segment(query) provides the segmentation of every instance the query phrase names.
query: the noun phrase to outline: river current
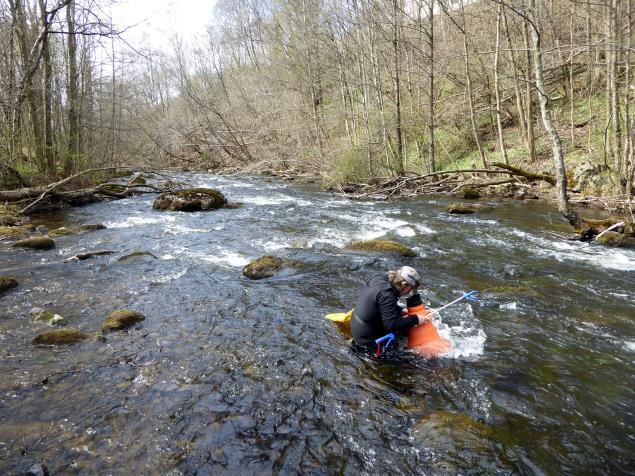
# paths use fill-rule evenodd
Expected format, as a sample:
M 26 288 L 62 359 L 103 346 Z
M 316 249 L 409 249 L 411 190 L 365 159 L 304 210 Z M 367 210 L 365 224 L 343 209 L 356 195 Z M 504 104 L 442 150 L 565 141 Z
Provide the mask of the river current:
M 0 298 L 0 474 L 22 474 L 34 463 L 45 463 L 52 474 L 542 474 L 618 474 L 634 472 L 635 252 L 566 240 L 571 230 L 554 208 L 540 202 L 498 202 L 490 212 L 456 217 L 445 212 L 449 199 L 425 196 L 407 201 L 350 201 L 308 186 L 259 178 L 183 175 L 192 185 L 217 188 L 241 208 L 191 213 L 152 211 L 152 195 L 96 204 L 34 219 L 50 228 L 103 222 L 107 229 L 56 238 L 54 251 L 12 249 L 9 242 L 0 244 L 0 274 L 14 276 L 21 285 Z M 436 308 L 471 290 L 480 291 L 480 302 L 453 305 L 436 320 L 441 333 L 453 342 L 451 353 L 431 361 L 405 352 L 393 360 L 379 361 L 351 352 L 349 342 L 323 315 L 351 308 L 363 283 L 373 274 L 404 265 L 416 267 L 423 279 L 421 294 L 427 307 Z M 60 314 L 74 327 L 95 336 L 71 346 L 34 346 L 30 340 L 49 326 L 30 315 L 35 306 Z M 416 250 L 416 258 L 343 250 L 350 240 L 392 238 Z M 295 261 L 296 265 L 270 278 L 254 281 L 242 276 L 242 266 L 267 253 Z M 103 319 L 117 309 L 134 309 L 147 317 L 140 325 L 99 338 L 96 334 Z M 79 253 L 105 249 L 116 253 L 77 262 L 67 259 Z M 149 252 L 121 260 L 135 251 Z

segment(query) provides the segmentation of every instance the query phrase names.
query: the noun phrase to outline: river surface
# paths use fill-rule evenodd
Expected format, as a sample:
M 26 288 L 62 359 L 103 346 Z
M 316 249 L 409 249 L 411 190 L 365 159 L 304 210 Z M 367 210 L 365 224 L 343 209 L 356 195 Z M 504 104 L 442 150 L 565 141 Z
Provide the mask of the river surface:
M 457 217 L 444 212 L 449 200 L 430 197 L 395 202 L 351 201 L 305 186 L 273 180 L 183 174 L 193 185 L 218 188 L 242 208 L 195 213 L 152 211 L 153 195 L 91 205 L 36 219 L 50 228 L 103 222 L 108 229 L 57 238 L 55 250 L 38 252 L 1 245 L 0 274 L 15 276 L 21 285 L 0 298 L 0 474 L 21 474 L 36 462 L 45 463 L 53 474 L 537 474 L 621 474 L 634 472 L 635 250 L 613 250 L 565 239 L 571 231 L 554 209 L 540 202 L 496 202 L 493 212 Z M 323 315 L 351 308 L 364 281 L 373 274 L 403 265 L 415 266 L 423 277 L 422 296 L 428 308 L 439 307 L 470 290 L 481 291 L 481 302 L 457 304 L 442 314 L 436 325 L 454 344 L 448 355 L 430 361 L 408 353 L 386 362 L 358 355 Z M 92 338 L 72 346 L 33 346 L 30 340 L 49 326 L 30 316 L 34 306 L 56 312 Z M 417 250 L 417 258 L 348 252 L 341 248 L 352 239 L 393 238 Z M 267 253 L 294 260 L 296 265 L 271 278 L 253 281 L 242 276 L 242 266 Z M 103 318 L 118 308 L 142 312 L 147 319 L 131 329 L 95 337 Z M 80 252 L 111 249 L 115 253 L 78 262 L 66 260 Z M 135 250 L 152 253 L 122 260 Z

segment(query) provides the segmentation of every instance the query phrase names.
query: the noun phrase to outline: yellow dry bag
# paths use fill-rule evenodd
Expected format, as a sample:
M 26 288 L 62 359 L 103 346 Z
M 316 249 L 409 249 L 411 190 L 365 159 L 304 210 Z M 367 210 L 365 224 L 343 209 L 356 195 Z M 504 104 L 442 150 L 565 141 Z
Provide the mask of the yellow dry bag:
M 339 331 L 349 337 L 352 337 L 350 324 L 353 312 L 353 309 L 345 313 L 336 313 L 328 314 L 324 317 L 329 320 L 335 323 Z

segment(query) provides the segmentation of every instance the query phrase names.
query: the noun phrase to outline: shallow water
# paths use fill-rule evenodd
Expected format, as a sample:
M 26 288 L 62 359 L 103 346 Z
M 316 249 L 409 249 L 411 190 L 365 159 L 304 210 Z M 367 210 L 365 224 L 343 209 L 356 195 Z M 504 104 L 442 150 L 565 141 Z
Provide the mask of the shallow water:
M 635 327 L 635 252 L 566 241 L 569 229 L 556 211 L 542 203 L 497 203 L 494 212 L 462 217 L 445 214 L 446 200 L 428 197 L 402 202 L 353 202 L 309 188 L 273 180 L 190 175 L 193 185 L 216 187 L 243 208 L 202 213 L 153 212 L 151 195 L 97 204 L 38 219 L 55 226 L 103 222 L 108 229 L 56 239 L 57 248 L 44 253 L 1 246 L 0 274 L 16 276 L 21 285 L 0 300 L 0 474 L 20 474 L 35 462 L 44 462 L 53 474 L 114 474 L 122 471 L 147 474 L 289 473 L 344 474 L 623 473 L 633 471 L 633 427 Z M 393 361 L 376 361 L 351 353 L 348 342 L 322 316 L 350 308 L 362 283 L 373 273 L 408 264 L 418 269 L 424 278 L 423 302 L 436 308 L 472 289 L 483 291 L 480 303 L 455 305 L 440 316 L 439 329 L 454 342 L 451 353 L 432 362 L 406 353 Z M 70 325 L 93 335 L 112 310 L 133 308 L 148 318 L 132 329 L 64 347 L 35 347 L 29 341 L 48 326 L 29 316 L 35 306 L 66 316 Z M 376 238 L 395 238 L 419 252 L 416 258 L 351 253 L 341 249 L 349 240 Z M 252 282 L 241 275 L 243 265 L 268 252 L 299 262 L 273 278 Z M 117 253 L 74 263 L 65 260 L 79 252 L 112 249 Z M 135 251 L 154 254 L 118 260 Z

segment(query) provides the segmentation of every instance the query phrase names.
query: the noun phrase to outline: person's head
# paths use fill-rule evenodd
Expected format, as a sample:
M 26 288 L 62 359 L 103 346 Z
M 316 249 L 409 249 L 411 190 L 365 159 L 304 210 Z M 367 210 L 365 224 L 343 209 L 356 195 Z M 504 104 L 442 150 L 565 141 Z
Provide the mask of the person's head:
M 419 275 L 415 269 L 409 266 L 404 266 L 395 271 L 392 270 L 388 272 L 389 277 L 389 281 L 396 290 L 399 296 L 404 296 L 412 291 L 416 291 L 420 283 Z

